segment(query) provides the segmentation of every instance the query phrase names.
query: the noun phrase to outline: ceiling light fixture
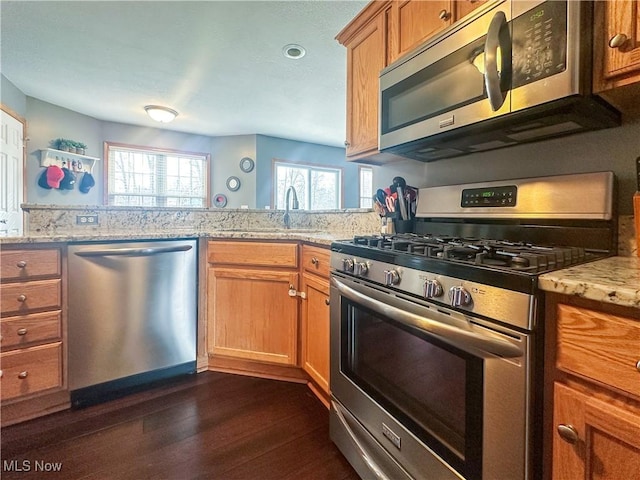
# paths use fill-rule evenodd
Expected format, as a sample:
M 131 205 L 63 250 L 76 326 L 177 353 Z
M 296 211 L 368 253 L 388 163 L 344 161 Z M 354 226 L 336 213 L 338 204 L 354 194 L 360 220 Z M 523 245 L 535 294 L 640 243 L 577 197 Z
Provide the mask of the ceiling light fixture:
M 178 113 L 178 112 L 174 110 L 167 107 L 160 106 L 154 105 L 148 105 L 144 107 L 144 108 L 148 115 L 154 120 L 163 123 L 168 123 L 174 120 Z
M 296 44 L 288 44 L 283 47 L 283 53 L 285 57 L 292 59 L 299 59 L 305 56 L 306 52 L 305 48 L 300 45 Z

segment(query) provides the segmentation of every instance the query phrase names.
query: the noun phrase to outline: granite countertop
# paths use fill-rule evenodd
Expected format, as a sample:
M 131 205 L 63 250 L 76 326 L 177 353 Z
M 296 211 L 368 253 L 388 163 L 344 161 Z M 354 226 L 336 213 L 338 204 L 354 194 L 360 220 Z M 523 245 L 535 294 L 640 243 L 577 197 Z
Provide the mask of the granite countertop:
M 610 257 L 604 259 L 544 274 L 539 277 L 538 284 L 542 290 L 569 295 L 573 295 L 606 303 L 621 305 L 640 309 L 640 257 Z
M 134 233 L 128 231 L 104 233 L 83 233 L 59 234 L 51 236 L 37 235 L 0 238 L 0 245 L 17 244 L 56 243 L 89 242 L 103 242 L 125 240 L 166 240 L 182 238 L 241 239 L 284 240 L 300 241 L 329 246 L 333 241 L 352 238 L 354 234 L 347 232 L 322 232 L 314 230 L 300 229 L 281 230 L 277 229 L 267 230 L 221 230 L 203 233 L 192 230 L 173 230 L 169 232 Z

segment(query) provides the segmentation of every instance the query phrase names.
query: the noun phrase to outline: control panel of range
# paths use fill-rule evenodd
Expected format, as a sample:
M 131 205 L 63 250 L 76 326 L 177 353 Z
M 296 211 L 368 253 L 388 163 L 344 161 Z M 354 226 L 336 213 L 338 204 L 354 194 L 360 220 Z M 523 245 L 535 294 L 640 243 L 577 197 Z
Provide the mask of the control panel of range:
M 461 207 L 465 208 L 482 207 L 515 207 L 517 199 L 517 187 L 514 185 L 500 186 L 486 188 L 481 188 L 463 189 L 461 197 Z
M 382 262 L 370 260 L 342 253 L 331 252 L 331 271 L 343 273 L 367 282 L 372 282 L 402 293 L 409 294 L 427 301 L 434 301 L 526 329 L 534 328 L 530 323 L 534 299 L 532 295 L 450 277 Z

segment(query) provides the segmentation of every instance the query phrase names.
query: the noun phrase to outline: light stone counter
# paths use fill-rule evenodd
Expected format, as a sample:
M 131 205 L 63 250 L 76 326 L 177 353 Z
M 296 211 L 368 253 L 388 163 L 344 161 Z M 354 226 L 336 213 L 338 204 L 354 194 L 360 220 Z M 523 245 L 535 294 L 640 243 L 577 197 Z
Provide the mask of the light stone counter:
M 573 295 L 601 302 L 636 308 L 640 308 L 640 257 L 611 257 L 600 260 L 544 274 L 539 277 L 538 284 L 542 290 L 569 295 Z

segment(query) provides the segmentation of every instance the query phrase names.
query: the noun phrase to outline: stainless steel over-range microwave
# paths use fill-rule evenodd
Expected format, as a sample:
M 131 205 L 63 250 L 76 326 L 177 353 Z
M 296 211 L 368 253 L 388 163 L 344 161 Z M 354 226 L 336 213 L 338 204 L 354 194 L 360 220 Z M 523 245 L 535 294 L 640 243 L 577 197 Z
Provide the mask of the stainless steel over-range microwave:
M 583 131 L 620 125 L 620 114 L 599 98 L 591 95 L 593 11 L 592 1 L 541 1 L 503 0 L 489 2 L 420 47 L 383 70 L 380 77 L 380 150 L 395 153 L 422 161 L 430 161 Z

